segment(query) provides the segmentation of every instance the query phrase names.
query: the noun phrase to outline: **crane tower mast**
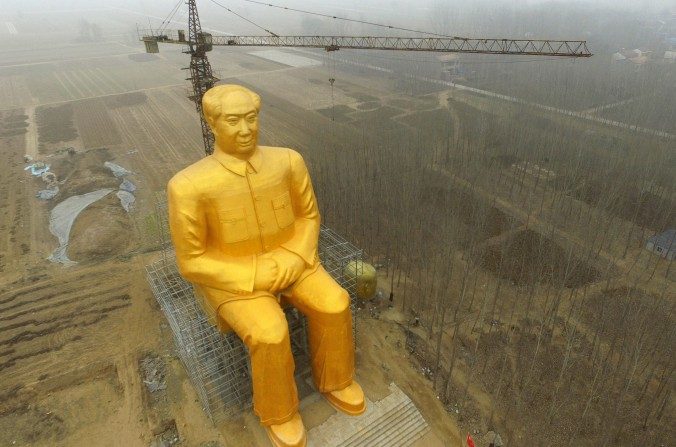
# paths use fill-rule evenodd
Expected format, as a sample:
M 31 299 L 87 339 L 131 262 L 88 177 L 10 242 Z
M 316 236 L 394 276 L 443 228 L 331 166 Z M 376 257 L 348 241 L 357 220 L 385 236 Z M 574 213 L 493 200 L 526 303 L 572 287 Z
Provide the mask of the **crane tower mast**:
M 189 16 L 189 28 L 188 49 L 187 53 L 191 55 L 189 70 L 193 93 L 190 98 L 195 102 L 196 107 L 200 120 L 205 152 L 208 155 L 213 152 L 214 137 L 206 121 L 202 112 L 202 99 L 206 91 L 213 87 L 217 79 L 213 75 L 210 63 L 206 54 L 212 48 L 210 40 L 211 36 L 202 32 L 200 21 L 195 0 L 188 0 Z

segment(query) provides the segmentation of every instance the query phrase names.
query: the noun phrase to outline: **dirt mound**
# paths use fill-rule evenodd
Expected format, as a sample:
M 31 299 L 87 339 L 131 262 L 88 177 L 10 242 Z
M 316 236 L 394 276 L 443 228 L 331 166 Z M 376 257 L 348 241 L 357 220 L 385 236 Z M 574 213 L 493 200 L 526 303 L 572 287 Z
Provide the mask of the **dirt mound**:
M 656 231 L 660 231 L 676 219 L 676 211 L 668 192 L 660 191 L 659 182 L 656 182 L 654 190 L 642 189 L 640 185 L 631 180 L 631 173 L 617 171 L 601 176 L 594 172 L 590 172 L 579 178 L 572 175 L 562 176 L 556 180 L 555 186 L 561 190 L 567 190 L 570 195 L 594 207 L 604 208 L 609 212 L 614 215 L 643 227 L 647 227 Z M 606 180 L 609 178 L 627 178 L 626 182 L 619 186 Z
M 620 337 L 624 334 L 646 334 L 651 344 L 657 341 L 660 348 L 667 351 L 676 344 L 676 335 L 670 328 L 674 325 L 671 309 L 672 303 L 665 297 L 656 296 L 640 289 L 625 286 L 606 289 L 591 296 L 586 306 L 582 307 L 582 318 L 587 324 L 600 326 L 600 334 L 611 340 L 616 336 Z M 656 356 L 667 360 L 670 356 L 669 352 L 660 352 L 664 357 Z
M 60 184 L 60 190 L 55 203 L 65 199 L 74 195 L 81 195 L 96 190 L 106 188 L 112 188 L 117 189 L 121 181 L 114 177 L 110 170 L 104 167 L 104 162 L 112 160 L 114 157 L 108 149 L 104 148 L 99 148 L 77 153 L 65 155 L 54 160 L 51 164 L 51 170 L 55 173 Z
M 506 214 L 465 190 L 447 187 L 429 186 L 425 185 L 422 190 L 421 203 L 425 206 L 430 206 L 439 211 L 439 227 L 436 231 L 440 234 L 451 227 L 456 235 L 456 241 L 461 247 L 466 248 L 477 241 L 483 241 L 496 236 L 510 229 L 512 223 Z M 447 224 L 452 221 L 452 225 Z
M 530 230 L 525 230 L 518 233 L 505 244 L 490 246 L 480 255 L 480 261 L 483 267 L 489 270 L 497 275 L 518 285 L 524 285 L 539 282 L 546 282 L 554 285 L 574 288 L 596 281 L 600 276 L 599 272 L 578 258 L 571 255 L 554 242 Z
M 68 255 L 71 260 L 78 262 L 99 261 L 115 257 L 127 253 L 131 245 L 130 233 L 131 229 L 128 216 L 121 206 L 118 199 L 113 193 L 83 211 L 78 217 L 72 227 Z

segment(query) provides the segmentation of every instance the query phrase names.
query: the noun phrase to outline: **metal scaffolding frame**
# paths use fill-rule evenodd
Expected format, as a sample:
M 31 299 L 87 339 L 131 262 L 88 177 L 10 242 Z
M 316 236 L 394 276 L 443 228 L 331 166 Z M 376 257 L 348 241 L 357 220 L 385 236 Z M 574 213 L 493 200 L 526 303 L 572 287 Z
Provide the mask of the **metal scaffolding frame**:
M 176 266 L 173 252 L 167 251 L 158 261 L 146 266 L 147 278 L 155 297 L 171 328 L 178 355 L 183 363 L 205 411 L 213 421 L 232 415 L 238 410 L 248 405 L 251 401 L 250 376 L 246 348 L 234 333 L 222 334 L 210 323 L 194 295 L 192 286 L 181 277 Z
M 161 258 L 146 266 L 147 278 L 154 295 L 171 328 L 177 352 L 194 386 L 204 410 L 214 422 L 230 417 L 249 407 L 251 403 L 251 379 L 249 357 L 245 346 L 233 331 L 223 335 L 208 320 L 195 295 L 191 284 L 183 279 L 178 271 L 173 250 L 170 246 L 162 251 Z M 320 231 L 319 246 L 320 259 L 326 270 L 350 294 L 353 310 L 355 301 L 356 279 L 353 275 L 346 275 L 346 266 L 351 262 L 362 261 L 363 252 L 330 229 L 322 227 Z M 306 331 L 306 319 L 294 308 L 290 306 L 285 308 L 293 351 L 299 372 L 309 365 Z M 166 234 L 166 202 L 159 199 L 156 203 L 158 211 L 157 222 L 160 235 Z M 357 323 L 353 313 L 353 332 L 356 340 Z

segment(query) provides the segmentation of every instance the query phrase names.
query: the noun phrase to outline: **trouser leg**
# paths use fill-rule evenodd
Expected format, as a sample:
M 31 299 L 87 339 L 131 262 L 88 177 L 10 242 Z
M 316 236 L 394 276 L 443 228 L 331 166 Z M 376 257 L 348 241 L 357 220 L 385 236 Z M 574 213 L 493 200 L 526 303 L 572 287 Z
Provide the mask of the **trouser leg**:
M 298 401 L 297 390 L 294 378 L 294 362 L 291 350 L 287 320 L 276 299 L 270 296 L 228 302 L 220 306 L 219 314 L 243 341 L 248 348 L 251 360 L 254 411 L 260 419 L 263 425 L 280 424 L 289 420 L 298 410 Z
M 291 290 L 290 302 L 305 315 L 308 321 L 308 338 L 314 382 L 320 392 L 328 392 L 342 389 L 352 382 L 354 374 L 354 350 L 351 313 L 349 303 L 349 295 L 345 292 L 321 266 L 315 272 L 295 285 Z

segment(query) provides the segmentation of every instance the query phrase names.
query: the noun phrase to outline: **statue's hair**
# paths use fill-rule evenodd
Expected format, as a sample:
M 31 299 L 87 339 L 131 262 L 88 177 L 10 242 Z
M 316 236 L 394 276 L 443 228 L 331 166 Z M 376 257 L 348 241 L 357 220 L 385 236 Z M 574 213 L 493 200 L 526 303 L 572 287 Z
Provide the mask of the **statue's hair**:
M 261 100 L 259 95 L 245 87 L 234 84 L 225 84 L 216 86 L 208 90 L 204 95 L 202 101 L 202 108 L 204 116 L 209 125 L 213 127 L 213 123 L 221 114 L 222 105 L 227 101 L 227 96 L 232 93 L 241 92 L 250 95 L 257 113 L 260 111 Z

